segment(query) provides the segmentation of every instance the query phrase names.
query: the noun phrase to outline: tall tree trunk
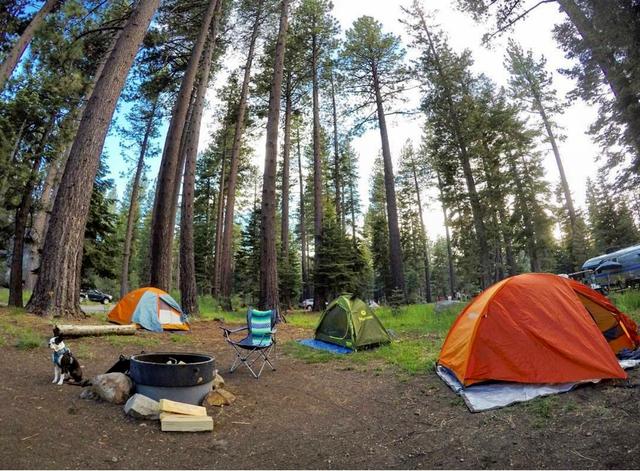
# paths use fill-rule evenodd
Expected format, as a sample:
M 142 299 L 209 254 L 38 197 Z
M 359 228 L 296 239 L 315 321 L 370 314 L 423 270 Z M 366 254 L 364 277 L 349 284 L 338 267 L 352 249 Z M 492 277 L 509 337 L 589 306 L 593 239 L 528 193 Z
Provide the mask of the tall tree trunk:
M 449 228 L 449 219 L 447 213 L 447 209 L 444 200 L 442 181 L 439 172 L 437 176 L 441 203 L 444 221 L 446 242 L 448 263 L 449 283 L 449 289 L 452 299 L 455 299 L 455 287 L 456 283 L 455 276 L 455 272 L 453 262 L 452 247 Z
M 292 104 L 291 93 L 291 78 L 288 74 L 285 93 L 285 109 L 284 132 L 283 161 L 282 184 L 281 226 L 281 260 L 288 260 L 289 254 L 289 228 L 290 168 L 291 132 Z
M 252 32 L 250 40 L 248 53 L 245 65 L 243 81 L 236 118 L 235 127 L 227 186 L 226 206 L 222 241 L 221 274 L 221 294 L 223 307 L 231 311 L 231 296 L 233 281 L 232 260 L 233 256 L 233 235 L 235 211 L 235 201 L 238 170 L 243 137 L 244 133 L 245 119 L 253 59 L 257 39 L 262 19 L 264 0 L 259 0 L 258 7 L 252 28 Z
M 459 151 L 459 157 L 463 172 L 469 196 L 476 238 L 478 242 L 480 267 L 480 281 L 481 289 L 488 288 L 490 275 L 489 250 L 484 219 L 483 208 L 478 195 L 472 170 L 466 141 L 463 136 L 460 124 L 454 105 L 451 91 L 448 86 L 449 81 L 441 64 L 439 55 L 432 40 L 431 33 L 426 23 L 424 16 L 420 12 L 420 22 L 429 44 L 429 48 L 434 60 L 437 71 L 444 85 L 444 90 L 446 97 L 449 118 Z
M 261 231 L 260 284 L 259 307 L 263 309 L 278 309 L 279 305 L 276 242 L 276 183 L 279 121 L 282 84 L 286 43 L 288 7 L 289 0 L 282 0 L 279 30 L 275 53 L 274 69 L 266 130 L 265 168 L 264 172 L 261 209 Z
M 225 172 L 227 141 L 227 128 L 225 128 L 224 135 L 224 141 L 222 151 L 222 157 L 217 205 L 216 230 L 215 238 L 214 259 L 214 267 L 212 285 L 212 295 L 216 298 L 220 296 L 221 272 L 221 262 L 222 256 L 221 252 L 224 217 L 225 195 Z
M 321 253 L 323 233 L 323 208 L 322 185 L 322 160 L 320 145 L 319 89 L 318 70 L 318 42 L 317 33 L 314 32 L 312 38 L 312 85 L 313 129 L 313 151 L 314 193 L 314 250 L 315 254 L 314 265 L 314 273 L 318 271 L 321 264 Z M 314 311 L 324 311 L 326 294 L 322 288 L 316 283 L 314 283 Z
M 333 115 L 333 134 L 334 156 L 334 167 L 333 171 L 334 175 L 335 195 L 335 199 L 336 217 L 338 222 L 341 226 L 342 232 L 344 232 L 343 213 L 341 202 L 342 201 L 341 190 L 340 160 L 339 153 L 338 131 L 337 118 L 337 111 L 335 94 L 334 75 L 332 70 L 330 78 L 331 82 L 332 111 Z
M 550 143 L 552 147 L 553 152 L 559 172 L 566 205 L 569 215 L 571 230 L 571 237 L 573 238 L 576 231 L 577 218 L 572 199 L 571 193 L 564 169 L 557 142 L 549 119 L 543 105 L 540 97 L 537 91 L 533 89 L 535 107 L 537 108 L 542 120 Z
M 379 85 L 378 72 L 375 67 L 372 69 L 374 90 L 376 98 L 378 121 L 382 144 L 382 151 L 384 167 L 384 175 L 387 215 L 389 234 L 390 270 L 393 289 L 405 291 L 404 279 L 403 260 L 398 219 L 394 175 L 383 103 Z
M 185 127 L 198 68 L 215 9 L 219 0 L 210 0 L 208 4 L 198 36 L 193 48 L 180 88 L 167 134 L 157 184 L 156 199 L 154 205 L 151 233 L 151 285 L 166 291 L 170 290 L 171 285 L 172 251 L 177 199 L 176 179 L 181 173 L 180 162 L 181 158 L 180 150 L 183 133 Z
M 202 61 L 202 71 L 198 83 L 195 101 L 190 124 L 189 140 L 185 149 L 186 157 L 182 196 L 182 203 L 180 223 L 180 280 L 181 302 L 183 310 L 188 314 L 199 314 L 195 267 L 194 236 L 193 220 L 196 162 L 200 130 L 210 72 L 217 34 L 217 30 L 222 1 L 218 1 L 212 27 Z
M 411 164 L 419 213 L 420 219 L 424 255 L 425 277 L 425 295 L 427 303 L 432 303 L 430 268 L 429 254 L 428 239 L 423 214 L 423 209 L 421 201 L 420 187 L 418 181 L 416 166 L 413 156 L 411 159 Z
M 32 290 L 37 279 L 36 271 L 40 265 L 41 254 L 48 226 L 53 203 L 56 197 L 60 182 L 60 178 L 64 173 L 73 142 L 72 140 L 66 146 L 60 157 L 51 162 L 47 174 L 41 198 L 39 211 L 35 214 L 32 226 L 32 255 L 30 259 L 31 266 L 26 276 L 25 288 Z M 106 62 L 123 30 L 118 30 L 111 40 L 111 44 L 98 63 L 92 79 L 87 86 L 80 103 L 64 120 L 69 122 L 70 135 L 75 135 L 88 102 L 102 73 Z
M 302 299 L 308 299 L 309 295 L 308 262 L 306 234 L 305 213 L 304 188 L 304 182 L 303 178 L 300 139 L 300 123 L 298 123 L 296 131 L 297 133 L 297 152 L 298 166 L 299 188 L 300 201 L 299 214 L 300 219 L 299 224 L 301 248 L 302 287 Z
M 55 117 L 52 117 L 44 131 L 39 142 L 34 150 L 33 157 L 33 162 L 29 178 L 23 192 L 20 204 L 16 211 L 14 237 L 14 243 L 12 255 L 10 272 L 9 295 L 8 303 L 10 306 L 23 307 L 23 264 L 25 232 L 29 215 L 33 200 L 33 192 L 39 180 L 39 173 L 45 147 L 55 123 Z
M 141 0 L 131 14 L 122 31 L 98 81 L 83 115 L 56 198 L 43 250 L 43 257 L 39 275 L 32 297 L 27 306 L 28 311 L 41 315 L 84 317 L 79 307 L 80 269 L 84 235 L 93 185 L 100 161 L 100 156 L 117 101 L 142 39 L 159 4 L 159 0 Z
M 31 41 L 34 35 L 40 27 L 44 19 L 62 0 L 47 0 L 38 12 L 33 18 L 16 43 L 12 46 L 5 59 L 0 65 L 0 92 L 4 89 L 6 82 L 10 77 L 27 47 Z
M 138 203 L 140 187 L 140 182 L 144 168 L 144 162 L 148 147 L 149 139 L 154 128 L 159 95 L 156 95 L 149 113 L 141 145 L 134 177 L 132 184 L 132 189 L 128 212 L 126 229 L 123 252 L 123 258 L 121 270 L 121 277 L 120 298 L 122 299 L 129 291 L 129 267 L 135 222 L 138 212 Z
M 46 175 L 37 209 L 35 211 L 32 217 L 32 223 L 30 231 L 30 242 L 27 249 L 29 254 L 28 259 L 28 268 L 24 275 L 25 279 L 24 288 L 27 290 L 32 290 L 37 279 L 36 271 L 40 263 L 40 252 L 44 238 L 44 232 L 46 225 L 47 216 L 51 209 L 51 205 L 53 200 L 52 195 L 54 188 L 57 184 L 60 166 L 59 160 L 52 160 L 46 171 Z

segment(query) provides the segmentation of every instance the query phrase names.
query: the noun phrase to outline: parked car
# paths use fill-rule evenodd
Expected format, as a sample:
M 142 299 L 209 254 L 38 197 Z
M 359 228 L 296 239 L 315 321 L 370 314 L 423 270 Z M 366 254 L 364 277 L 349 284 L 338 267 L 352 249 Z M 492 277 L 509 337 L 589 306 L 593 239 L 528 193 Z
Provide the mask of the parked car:
M 307 311 L 311 311 L 313 309 L 314 301 L 311 297 L 310 299 L 306 299 L 302 300 L 299 304 L 300 305 L 298 306 Z
M 80 296 L 81 300 L 88 300 L 104 304 L 108 304 L 113 300 L 113 296 L 102 292 L 96 289 L 91 289 L 89 290 L 80 292 Z

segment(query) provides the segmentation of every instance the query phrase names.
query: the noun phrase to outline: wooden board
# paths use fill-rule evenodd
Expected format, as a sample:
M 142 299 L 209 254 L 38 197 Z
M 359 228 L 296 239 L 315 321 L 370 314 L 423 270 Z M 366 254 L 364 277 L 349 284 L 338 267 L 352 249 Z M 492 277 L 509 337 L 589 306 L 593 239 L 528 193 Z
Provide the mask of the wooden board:
M 206 416 L 192 416 L 176 414 L 166 414 L 161 419 L 161 430 L 167 432 L 171 431 L 176 432 L 188 432 L 213 431 L 213 421 L 212 417 Z
M 188 404 L 169 400 L 167 399 L 160 399 L 160 412 L 167 412 L 177 414 L 182 414 L 190 416 L 207 416 L 207 411 L 205 407 Z
M 136 324 L 132 324 L 128 325 L 56 325 L 62 335 L 69 337 L 95 336 L 104 335 L 133 335 L 137 332 L 137 328 Z

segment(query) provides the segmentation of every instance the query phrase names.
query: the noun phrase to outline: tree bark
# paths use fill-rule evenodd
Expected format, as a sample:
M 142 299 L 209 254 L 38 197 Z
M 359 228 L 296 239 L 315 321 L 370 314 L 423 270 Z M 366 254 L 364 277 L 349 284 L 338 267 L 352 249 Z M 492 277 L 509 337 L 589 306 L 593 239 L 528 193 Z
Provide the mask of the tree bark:
M 60 177 L 64 173 L 73 142 L 71 141 L 66 146 L 62 155 L 50 164 L 41 198 L 39 211 L 37 211 L 32 224 L 32 255 L 30 259 L 31 266 L 26 276 L 25 288 L 32 290 L 37 279 L 36 272 L 40 265 L 41 254 L 48 226 L 53 203 L 55 200 L 60 183 Z M 112 52 L 122 31 L 118 30 L 114 35 L 110 46 L 98 63 L 92 79 L 89 83 L 78 107 L 73 110 L 65 119 L 70 120 L 71 134 L 75 135 L 88 102 L 95 88 L 97 82 L 104 69 L 105 63 Z
M 415 162 L 412 155 L 411 165 L 418 207 L 420 219 L 424 254 L 425 276 L 425 295 L 427 303 L 432 303 L 432 298 L 430 276 L 430 268 L 429 253 L 427 233 L 423 215 L 423 209 L 421 201 L 420 188 L 418 180 Z
M 20 204 L 16 211 L 14 237 L 14 241 L 10 271 L 9 294 L 8 305 L 23 308 L 23 264 L 25 232 L 29 215 L 33 200 L 33 192 L 39 179 L 39 173 L 45 147 L 55 123 L 55 115 L 47 125 L 39 142 L 33 154 L 33 162 L 29 178 L 23 192 Z
M 130 324 L 128 325 L 55 325 L 65 337 L 80 337 L 89 336 L 112 335 L 136 335 L 138 328 L 136 324 Z
M 27 47 L 31 41 L 34 35 L 40 27 L 44 19 L 62 0 L 47 0 L 31 21 L 20 37 L 10 50 L 5 59 L 0 65 L 0 91 L 3 90 L 7 81 L 10 77 Z
M 283 158 L 281 216 L 281 258 L 283 261 L 288 259 L 289 253 L 289 212 L 290 168 L 291 132 L 292 104 L 291 93 L 291 81 L 289 76 L 287 80 L 285 95 L 284 143 L 283 148 Z
M 216 230 L 214 256 L 214 267 L 212 285 L 212 295 L 217 298 L 220 294 L 221 274 L 221 260 L 222 256 L 221 252 L 224 217 L 225 195 L 225 172 L 227 141 L 227 128 L 225 128 L 224 135 L 224 140 L 222 148 L 222 157 L 217 205 Z
M 193 219 L 194 215 L 194 200 L 196 161 L 201 124 L 209 78 L 217 34 L 217 28 L 222 1 L 218 1 L 212 29 L 203 57 L 201 77 L 199 79 L 195 102 L 190 123 L 189 140 L 185 149 L 186 157 L 182 196 L 180 243 L 180 280 L 181 302 L 183 310 L 188 314 L 197 315 L 199 312 L 195 268 L 194 237 Z
M 141 0 L 127 21 L 107 62 L 84 112 L 55 201 L 43 250 L 43 257 L 39 275 L 32 297 L 27 306 L 28 311 L 41 315 L 84 317 L 79 307 L 80 267 L 84 235 L 93 185 L 100 161 L 100 156 L 117 101 L 142 39 L 159 4 L 159 0 Z
M 395 184 L 391 154 L 383 102 L 376 68 L 374 67 L 372 71 L 377 110 L 379 128 L 381 137 L 384 168 L 384 175 L 386 202 L 389 236 L 390 267 L 393 289 L 404 291 L 405 287 L 404 281 L 403 260 L 398 219 L 395 188 Z
M 129 265 L 131 253 L 131 247 L 133 239 L 133 233 L 138 210 L 138 203 L 140 186 L 140 182 L 144 168 L 144 162 L 149 142 L 150 136 L 154 128 L 154 124 L 159 97 L 159 95 L 156 95 L 150 112 L 148 117 L 142 142 L 140 148 L 136 169 L 132 185 L 132 189 L 129 206 L 123 252 L 123 258 L 121 270 L 121 277 L 120 298 L 123 298 L 129 291 Z
M 222 247 L 221 270 L 221 294 L 223 307 L 231 311 L 231 296 L 233 281 L 232 259 L 233 255 L 233 235 L 235 211 L 235 201 L 238 170 L 244 129 L 252 66 L 255 48 L 261 22 L 264 1 L 260 0 L 252 28 L 252 34 L 250 40 L 248 53 L 245 65 L 243 81 L 236 119 L 229 172 L 227 182 L 227 190 Z
M 320 254 L 322 246 L 323 230 L 323 208 L 322 185 L 322 159 L 320 145 L 319 92 L 318 67 L 318 53 L 317 34 L 314 32 L 312 39 L 312 86 L 313 128 L 314 196 L 314 272 L 318 272 L 321 262 L 321 258 Z M 314 282 L 314 311 L 324 311 L 326 294 L 323 289 Z
M 452 248 L 449 227 L 449 221 L 446 206 L 444 202 L 443 190 L 443 186 L 440 174 L 437 175 L 439 189 L 444 221 L 446 241 L 447 251 L 449 282 L 449 288 L 452 299 L 455 299 L 455 286 L 456 284 L 454 267 L 453 262 Z
M 274 69 L 266 130 L 265 168 L 264 172 L 261 208 L 261 235 L 260 284 L 259 307 L 263 309 L 278 309 L 279 303 L 276 240 L 276 183 L 280 105 L 288 22 L 288 8 L 289 0 L 282 0 L 279 30 L 275 53 Z
M 534 102 L 543 122 L 550 143 L 552 147 L 553 152 L 559 172 L 567 209 L 569 215 L 571 230 L 571 237 L 573 238 L 576 231 L 577 218 L 572 199 L 570 188 L 567 179 L 557 143 L 552 127 L 539 95 L 536 90 L 532 90 L 534 97 Z
M 332 70 L 331 75 L 331 91 L 332 103 L 333 125 L 334 164 L 333 174 L 334 173 L 335 196 L 336 218 L 341 226 L 342 232 L 344 232 L 344 220 L 341 202 L 342 201 L 341 188 L 340 162 L 339 153 L 338 130 L 337 119 L 337 111 L 335 95 L 334 75 Z
M 300 232 L 301 252 L 302 285 L 302 299 L 308 299 L 309 295 L 308 262 L 308 258 L 306 234 L 305 213 L 304 188 L 304 182 L 303 178 L 300 139 L 300 123 L 298 123 L 297 130 L 297 150 L 299 185 L 300 204 L 299 211 L 300 224 L 299 228 Z
M 172 250 L 177 199 L 176 180 L 181 171 L 180 164 L 181 157 L 180 152 L 181 143 L 198 68 L 215 9 L 219 0 L 210 0 L 201 25 L 198 37 L 194 45 L 180 88 L 167 134 L 157 184 L 157 189 L 152 221 L 151 238 L 151 285 L 166 291 L 171 290 Z

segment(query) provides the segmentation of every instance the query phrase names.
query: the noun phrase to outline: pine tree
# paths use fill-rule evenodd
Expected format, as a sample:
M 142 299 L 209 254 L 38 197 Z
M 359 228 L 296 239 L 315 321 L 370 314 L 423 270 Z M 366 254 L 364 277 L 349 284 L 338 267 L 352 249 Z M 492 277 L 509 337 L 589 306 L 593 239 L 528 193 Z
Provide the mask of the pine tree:
M 93 181 L 98 169 L 101 151 L 117 101 L 139 45 L 158 6 L 160 0 L 144 0 L 139 2 L 126 23 L 106 64 L 83 115 L 65 170 L 55 202 L 43 250 L 43 258 L 38 280 L 27 309 L 40 315 L 67 316 L 82 316 L 79 306 L 79 296 L 80 280 L 78 271 L 82 250 L 82 236 L 86 224 Z M 61 240 L 67 241 L 63 246 Z
M 382 32 L 382 25 L 371 17 L 363 16 L 356 20 L 352 26 L 346 33 L 346 39 L 341 53 L 343 73 L 352 78 L 349 90 L 358 94 L 358 98 L 364 102 L 359 105 L 361 108 L 367 105 L 375 106 L 378 126 L 381 137 L 384 168 L 387 215 L 388 224 L 390 265 L 393 288 L 404 291 L 403 255 L 401 245 L 393 168 L 388 134 L 386 122 L 385 107 L 389 105 L 401 90 L 407 78 L 402 62 L 405 53 L 401 47 L 399 38 L 391 34 Z

